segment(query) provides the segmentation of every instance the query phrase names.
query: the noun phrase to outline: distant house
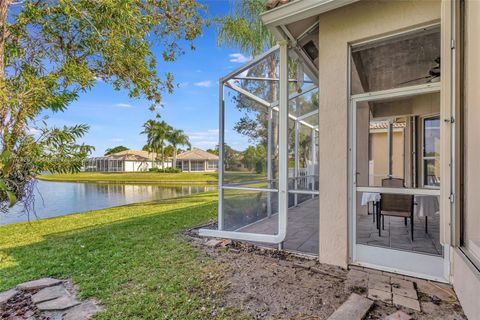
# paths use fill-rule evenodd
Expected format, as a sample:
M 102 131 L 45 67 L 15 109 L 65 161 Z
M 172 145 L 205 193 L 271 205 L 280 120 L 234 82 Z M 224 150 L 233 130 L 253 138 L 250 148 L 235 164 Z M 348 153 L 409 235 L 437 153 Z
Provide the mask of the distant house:
M 85 162 L 84 171 L 91 172 L 136 172 L 147 171 L 152 168 L 161 167 L 161 162 L 156 160 L 158 155 L 155 153 L 139 150 L 126 150 L 106 156 L 88 158 Z M 167 161 L 163 164 L 165 168 L 171 167 L 171 161 Z
M 181 170 L 185 172 L 203 172 L 216 171 L 218 167 L 218 156 L 214 154 L 205 151 L 197 148 L 193 148 L 189 150 L 182 153 L 177 156 L 177 160 L 176 167 Z

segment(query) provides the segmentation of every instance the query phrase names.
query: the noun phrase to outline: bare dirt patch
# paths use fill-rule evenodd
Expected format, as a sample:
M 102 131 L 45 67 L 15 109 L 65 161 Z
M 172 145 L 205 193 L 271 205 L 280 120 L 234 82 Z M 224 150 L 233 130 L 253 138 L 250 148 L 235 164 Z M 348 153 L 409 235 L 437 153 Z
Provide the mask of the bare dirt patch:
M 356 293 L 366 297 L 368 289 L 365 284 L 357 280 L 353 281 L 348 275 L 349 271 L 338 267 L 321 264 L 315 259 L 306 258 L 284 252 L 235 241 L 222 241 L 206 243 L 211 239 L 199 238 L 194 232 L 188 231 L 187 235 L 194 245 L 215 261 L 223 274 L 213 279 L 222 282 L 221 306 L 237 308 L 255 319 L 326 319 L 347 300 L 351 293 Z M 439 301 L 427 295 L 419 293 L 422 310 L 418 311 L 377 301 L 365 319 L 382 319 L 398 310 L 402 310 L 414 319 L 466 319 L 457 300 Z M 216 283 L 217 289 L 220 284 Z

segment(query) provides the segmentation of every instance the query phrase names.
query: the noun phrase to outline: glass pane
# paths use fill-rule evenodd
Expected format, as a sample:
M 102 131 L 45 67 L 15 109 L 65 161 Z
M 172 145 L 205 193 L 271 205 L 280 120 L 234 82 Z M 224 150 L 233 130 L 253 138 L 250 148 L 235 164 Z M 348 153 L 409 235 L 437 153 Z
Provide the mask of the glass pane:
M 437 28 L 420 33 L 405 35 L 391 39 L 373 42 L 352 49 L 351 88 L 352 94 L 356 94 L 409 86 L 432 82 L 440 81 L 440 29 Z
M 269 55 L 255 65 L 229 81 L 230 82 L 244 89 L 258 97 L 271 103 L 278 101 L 279 81 L 279 52 L 278 50 Z M 250 100 L 248 97 L 240 95 L 236 98 L 243 100 Z
M 278 209 L 277 205 L 278 203 L 276 193 L 239 190 L 224 190 L 223 206 L 224 214 L 224 229 L 230 231 L 236 231 L 266 234 L 276 234 L 278 231 L 278 221 L 277 217 Z
M 439 211 L 439 196 L 388 194 L 365 192 L 357 192 L 356 237 L 357 244 L 376 246 L 421 253 L 425 253 L 435 255 L 443 255 L 443 250 L 440 242 L 439 231 L 440 214 Z
M 428 118 L 424 120 L 424 131 L 425 129 L 424 137 L 425 135 L 424 144 L 424 157 L 439 157 L 440 153 L 440 121 L 438 116 L 433 118 Z
M 424 149 L 439 158 L 440 131 L 433 128 L 440 123 L 433 121 L 428 122 L 428 130 L 421 130 L 425 115 L 440 111 L 439 93 L 430 93 L 407 98 L 358 103 L 356 110 L 356 162 L 357 186 L 380 187 L 396 187 L 419 188 L 424 186 L 426 181 L 431 186 L 439 186 L 439 165 L 438 158 L 424 159 L 422 150 L 424 141 L 430 145 Z
M 269 187 L 267 183 L 270 174 L 270 184 L 274 183 L 278 178 L 278 112 L 251 100 L 243 100 L 239 98 L 240 94 L 227 89 L 225 100 L 225 128 L 224 151 L 224 165 L 225 169 L 224 178 L 224 185 L 253 184 L 257 183 L 257 188 L 261 186 L 266 188 Z M 271 161 L 268 164 L 268 148 L 270 144 Z
M 424 160 L 424 181 L 426 186 L 434 186 L 439 187 L 440 185 L 440 165 L 438 160 L 434 159 L 427 159 L 429 160 Z

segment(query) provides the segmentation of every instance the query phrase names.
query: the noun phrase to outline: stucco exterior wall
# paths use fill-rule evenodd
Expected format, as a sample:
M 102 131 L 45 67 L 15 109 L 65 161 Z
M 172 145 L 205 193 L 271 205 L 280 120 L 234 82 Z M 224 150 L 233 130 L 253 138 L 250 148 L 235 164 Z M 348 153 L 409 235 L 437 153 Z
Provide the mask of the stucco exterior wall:
M 320 262 L 346 267 L 348 263 L 348 106 L 348 53 L 349 43 L 364 40 L 426 24 L 439 21 L 441 12 L 440 7 L 440 0 L 430 1 L 362 1 L 321 15 L 319 21 L 319 64 L 320 76 L 319 83 L 321 92 L 319 102 L 320 172 Z

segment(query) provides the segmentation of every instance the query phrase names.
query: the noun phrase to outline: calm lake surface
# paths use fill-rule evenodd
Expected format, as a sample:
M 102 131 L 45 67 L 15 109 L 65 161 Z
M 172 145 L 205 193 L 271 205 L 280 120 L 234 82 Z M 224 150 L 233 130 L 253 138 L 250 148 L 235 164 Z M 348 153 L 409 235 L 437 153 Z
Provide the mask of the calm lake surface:
M 75 213 L 106 208 L 134 203 L 151 201 L 188 195 L 215 190 L 217 186 L 211 185 L 195 185 L 167 186 L 144 184 L 125 184 L 117 183 L 113 184 L 103 183 L 81 183 L 37 181 L 35 203 L 35 215 L 30 213 L 30 220 L 59 216 Z M 20 207 L 13 207 L 7 215 L 0 215 L 0 225 L 10 224 L 22 221 L 28 221 L 29 217 Z

